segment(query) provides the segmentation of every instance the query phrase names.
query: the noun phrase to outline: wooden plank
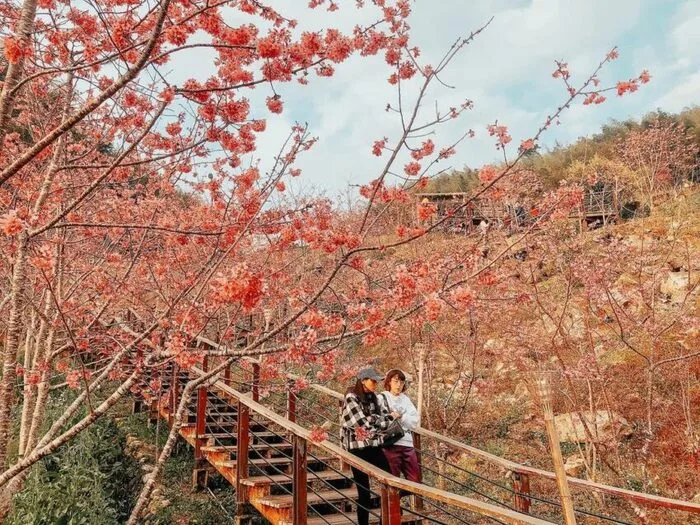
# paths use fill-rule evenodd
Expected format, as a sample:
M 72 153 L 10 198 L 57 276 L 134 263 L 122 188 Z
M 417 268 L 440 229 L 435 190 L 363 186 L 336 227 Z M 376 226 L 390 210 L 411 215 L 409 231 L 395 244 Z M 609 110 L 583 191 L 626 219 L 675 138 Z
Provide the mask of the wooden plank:
M 248 464 L 260 467 L 269 466 L 277 466 L 275 467 L 290 465 L 292 464 L 292 459 L 285 457 L 278 457 L 274 458 L 256 458 L 247 460 Z M 311 464 L 330 463 L 338 459 L 330 455 L 329 457 L 317 458 L 308 458 L 307 463 Z M 236 466 L 236 460 L 226 460 L 218 462 L 218 463 L 225 466 Z
M 266 451 L 268 450 L 274 454 L 276 448 L 283 449 L 292 449 L 293 445 L 289 443 L 259 443 L 257 444 L 249 444 L 247 448 L 248 451 Z M 236 453 L 238 449 L 237 445 L 213 445 L 209 446 L 203 446 L 202 450 L 206 452 L 221 452 Z
M 308 493 L 307 500 L 308 505 L 317 505 L 326 502 L 330 502 L 334 503 L 349 500 L 355 500 L 357 496 L 357 491 L 355 487 L 340 489 L 337 491 L 330 490 L 315 492 L 312 491 Z M 258 501 L 263 505 L 278 508 L 288 508 L 293 506 L 293 497 L 290 495 L 276 495 L 272 496 L 268 496 Z
M 357 517 L 355 513 L 338 513 L 319 516 L 312 513 L 313 517 L 309 517 L 307 520 L 307 525 L 357 525 Z M 421 518 L 415 514 L 405 513 L 401 517 L 401 523 L 421 523 Z M 380 524 L 380 520 L 377 516 L 370 515 L 369 523 L 372 525 L 376 525 Z M 278 525 L 293 525 L 290 521 L 281 520 Z
M 279 475 L 261 476 L 252 476 L 242 481 L 243 484 L 247 486 L 251 486 L 277 484 L 292 484 L 292 476 L 285 474 L 277 474 Z M 332 470 L 325 470 L 321 471 L 307 471 L 307 478 L 308 482 L 318 481 L 322 480 L 327 481 L 336 481 L 346 479 L 348 479 L 346 475 L 338 473 Z M 351 489 L 356 492 L 355 488 Z

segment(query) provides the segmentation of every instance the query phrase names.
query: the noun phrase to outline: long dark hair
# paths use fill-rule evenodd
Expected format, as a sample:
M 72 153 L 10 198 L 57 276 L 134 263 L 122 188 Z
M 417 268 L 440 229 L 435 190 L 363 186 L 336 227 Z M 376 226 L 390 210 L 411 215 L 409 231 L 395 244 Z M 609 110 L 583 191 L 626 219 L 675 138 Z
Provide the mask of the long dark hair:
M 365 414 L 368 415 L 372 412 L 370 404 L 374 404 L 378 412 L 379 406 L 376 394 L 373 392 L 369 392 L 365 391 L 361 378 L 357 380 L 353 386 L 349 387 L 346 393 L 351 393 L 357 396 Z

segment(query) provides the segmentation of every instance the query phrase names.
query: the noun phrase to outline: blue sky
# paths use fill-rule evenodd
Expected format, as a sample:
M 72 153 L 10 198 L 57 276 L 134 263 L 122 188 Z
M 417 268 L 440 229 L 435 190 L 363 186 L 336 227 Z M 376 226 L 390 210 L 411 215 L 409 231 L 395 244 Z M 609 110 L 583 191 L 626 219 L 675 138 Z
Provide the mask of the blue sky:
M 584 2 L 564 0 L 414 0 L 412 20 L 414 43 L 423 50 L 423 60 L 434 63 L 458 36 L 464 36 L 494 16 L 491 26 L 453 62 L 443 78 L 456 89 L 436 89 L 429 93 L 427 109 L 433 109 L 435 101 L 444 109 L 467 98 L 474 100 L 475 109 L 452 126 L 440 128 L 433 138 L 439 148 L 471 127 L 478 135 L 460 148 L 447 167 L 479 166 L 500 158 L 485 128 L 496 119 L 510 128 L 514 145 L 533 135 L 546 116 L 556 108 L 565 96 L 562 85 L 551 77 L 555 58 L 568 61 L 575 81 L 584 79 L 611 47 L 618 45 L 621 57 L 600 75 L 606 85 L 638 75 L 643 68 L 652 72 L 652 81 L 635 93 L 620 98 L 611 93 L 605 105 L 572 107 L 544 137 L 544 145 L 573 142 L 577 137 L 595 133 L 609 119 L 637 118 L 657 108 L 674 112 L 700 103 L 700 0 L 591 0 Z M 283 85 L 276 88 L 286 104 L 282 118 L 273 115 L 256 154 L 263 166 L 268 164 L 293 121 L 308 122 L 319 143 L 299 161 L 305 175 L 293 181 L 292 189 L 325 193 L 333 198 L 350 185 L 367 183 L 378 175 L 382 159 L 371 156 L 371 142 L 384 136 L 395 137 L 400 130 L 397 119 L 383 110 L 388 102 L 395 102 L 396 92 L 385 80 L 390 73 L 382 57 L 363 59 L 358 57 L 340 65 L 333 79 L 311 78 L 310 86 Z M 305 0 L 277 0 L 274 4 L 279 11 L 299 19 L 300 30 L 319 29 L 328 24 L 349 28 L 356 24 L 371 21 L 353 8 L 354 1 L 345 0 L 336 14 L 317 10 L 309 16 Z M 255 113 L 266 114 L 263 102 L 269 91 L 263 88 L 248 93 Z M 191 58 L 196 77 L 207 76 Z

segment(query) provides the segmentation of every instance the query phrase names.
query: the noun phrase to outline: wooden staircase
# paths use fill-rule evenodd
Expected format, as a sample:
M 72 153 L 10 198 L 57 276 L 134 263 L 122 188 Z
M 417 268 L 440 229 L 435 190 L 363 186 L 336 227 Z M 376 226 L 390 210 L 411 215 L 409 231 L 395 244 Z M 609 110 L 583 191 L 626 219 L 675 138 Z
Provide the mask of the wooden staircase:
M 202 389 L 188 402 L 186 414 L 179 432 L 183 439 L 194 448 L 197 467 L 193 473 L 193 483 L 204 485 L 214 470 L 236 487 L 238 503 L 242 506 L 250 505 L 273 525 L 293 525 L 299 523 L 335 525 L 356 523 L 356 490 L 349 467 L 337 456 L 312 445 L 308 447 L 304 458 L 305 472 L 295 473 L 295 459 L 299 454 L 298 439 L 282 425 L 252 413 L 239 401 L 240 394 L 222 384 L 217 383 L 207 389 Z M 140 397 L 151 410 L 152 417 L 161 417 L 171 425 L 173 420 L 172 407 L 177 405 L 177 392 L 190 377 L 186 372 L 176 372 L 161 385 L 167 395 L 161 397 L 161 402 L 143 392 Z M 296 487 L 300 474 L 305 478 L 305 508 L 301 509 L 302 521 L 295 520 L 295 509 L 301 508 Z M 381 498 L 377 495 L 372 504 L 370 523 L 381 523 Z M 407 510 L 400 513 L 400 524 L 422 523 L 421 517 Z M 146 377 L 140 386 L 145 390 L 148 381 Z

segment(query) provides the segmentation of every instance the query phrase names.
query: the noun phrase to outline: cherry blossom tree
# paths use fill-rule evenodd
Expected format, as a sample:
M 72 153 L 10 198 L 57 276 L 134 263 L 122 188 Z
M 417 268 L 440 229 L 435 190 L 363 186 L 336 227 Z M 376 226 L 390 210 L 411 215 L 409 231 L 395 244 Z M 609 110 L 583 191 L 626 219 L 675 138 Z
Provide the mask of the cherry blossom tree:
M 690 132 L 685 130 L 681 124 L 672 122 L 664 123 L 657 119 L 644 129 L 631 131 L 619 146 L 620 155 L 629 170 L 626 182 L 640 199 L 644 201 L 652 213 L 658 193 L 668 189 L 676 188 L 684 181 L 688 179 L 691 168 L 697 164 L 698 146 Z
M 226 358 L 200 378 L 186 384 L 167 442 L 139 498 L 130 522 L 136 521 L 173 446 L 191 392 L 242 356 L 265 356 L 270 369 L 318 362 L 324 371 L 333 370 L 343 342 L 360 337 L 365 344 L 395 337 L 400 322 L 410 318 L 436 320 L 446 300 L 468 302 L 467 284 L 474 278 L 487 287 L 497 278 L 492 270 L 510 249 L 453 276 L 453 254 L 424 268 L 388 263 L 381 255 L 423 238 L 427 228 L 407 221 L 388 233 L 382 219 L 441 168 L 471 130 L 453 143 L 439 144 L 429 135 L 436 127 L 451 123 L 471 109 L 472 101 L 431 113 L 424 111 L 429 86 L 436 85 L 453 58 L 489 24 L 455 41 L 437 65 L 423 64 L 410 34 L 408 0 L 356 2 L 372 21 L 347 33 L 331 27 L 313 28 L 255 0 L 72 3 L 59 0 L 25 0 L 20 4 L 1 2 L 4 77 L 0 97 L 0 224 L 2 249 L 3 372 L 0 388 L 0 481 L 4 512 L 23 483 L 29 467 L 81 432 L 132 391 L 138 391 L 146 370 L 159 370 L 174 362 L 184 370 L 205 359 L 205 350 L 193 348 L 190 341 L 199 333 L 215 338 L 220 348 L 207 353 Z M 397 88 L 397 101 L 387 107 L 398 118 L 396 138 L 378 138 L 366 153 L 384 157 L 384 167 L 360 192 L 365 201 L 359 213 L 341 215 L 327 200 L 283 198 L 289 180 L 302 174 L 296 163 L 316 142 L 306 125 L 294 125 L 278 151 L 263 153 L 273 161 L 267 170 L 252 158 L 268 118 L 285 111 L 285 102 L 275 90 L 281 83 L 296 82 L 311 88 L 353 55 L 368 56 L 384 54 L 389 82 Z M 542 133 L 576 100 L 602 96 L 597 87 L 599 69 L 617 56 L 615 50 L 575 89 L 566 65 L 558 63 L 556 77 L 565 77 L 565 102 L 508 158 L 509 129 L 497 123 L 487 129 L 504 155 L 504 166 L 474 193 L 476 198 L 513 174 L 519 160 L 535 147 Z M 192 49 L 208 50 L 214 75 L 173 82 L 169 70 L 177 65 L 178 55 Z M 44 421 L 51 389 L 75 388 L 76 398 L 57 421 Z M 541 222 L 570 201 L 566 190 L 544 202 Z M 265 109 L 261 114 L 248 90 L 264 89 Z M 313 0 L 307 8 L 337 10 L 339 3 Z M 12 433 L 11 412 L 19 407 L 21 415 L 17 436 Z M 136 331 L 123 315 L 129 309 L 142 320 Z M 250 317 L 265 320 L 247 328 L 243 338 L 241 324 Z M 8 458 L 9 443 L 18 440 L 18 458 Z M 417 85 L 417 95 L 408 98 L 405 84 Z

